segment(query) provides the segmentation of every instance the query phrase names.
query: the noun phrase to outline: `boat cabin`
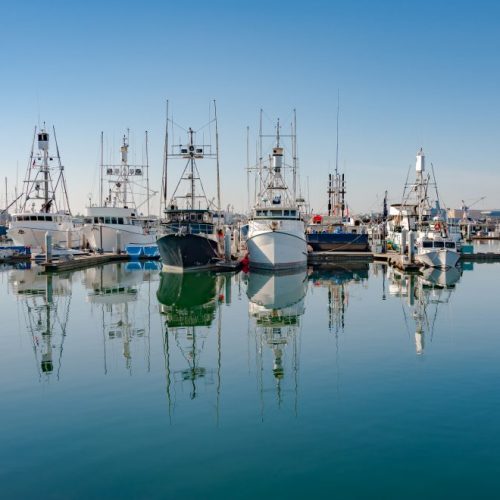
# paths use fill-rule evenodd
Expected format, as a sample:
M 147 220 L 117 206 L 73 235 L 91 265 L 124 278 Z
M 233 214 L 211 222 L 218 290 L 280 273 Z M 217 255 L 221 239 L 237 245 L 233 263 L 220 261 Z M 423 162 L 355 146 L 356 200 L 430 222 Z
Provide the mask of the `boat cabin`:
M 168 228 L 170 230 L 177 232 L 186 229 L 190 234 L 204 233 L 209 234 L 213 233 L 214 227 L 214 215 L 210 210 L 182 209 L 174 209 L 165 211 L 165 218 L 164 223 Z
M 295 220 L 300 219 L 300 214 L 297 209 L 271 208 L 255 208 L 255 219 L 290 219 Z
M 443 248 L 455 250 L 456 248 L 456 242 L 452 241 L 432 240 L 425 240 L 423 241 L 422 242 L 422 248 L 427 249 L 433 249 L 431 248 L 441 249 Z

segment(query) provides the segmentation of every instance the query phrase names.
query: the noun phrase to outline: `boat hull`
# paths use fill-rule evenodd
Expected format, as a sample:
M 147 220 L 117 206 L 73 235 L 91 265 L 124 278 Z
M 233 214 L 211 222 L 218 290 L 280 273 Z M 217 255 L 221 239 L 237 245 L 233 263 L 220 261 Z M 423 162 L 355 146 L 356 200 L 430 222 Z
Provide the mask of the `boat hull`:
M 81 244 L 81 228 L 70 228 L 63 230 L 53 229 L 49 227 L 38 227 L 26 225 L 21 226 L 15 225 L 8 228 L 8 237 L 12 239 L 15 245 L 42 249 L 45 245 L 45 236 L 48 232 L 52 239 L 52 244 L 55 246 L 67 247 L 69 238 L 70 248 L 79 248 Z
M 274 231 L 270 230 L 248 235 L 247 246 L 249 254 L 249 264 L 251 268 L 272 270 L 302 268 L 307 266 L 307 248 L 305 236 L 295 234 L 283 231 Z
M 460 255 L 458 252 L 445 249 L 434 249 L 426 252 L 420 253 L 415 256 L 415 260 L 428 267 L 431 267 L 445 269 L 455 267 L 459 261 Z
M 307 244 L 311 247 L 313 251 L 369 251 L 368 234 L 344 233 L 308 233 L 306 237 Z
M 165 268 L 174 271 L 178 271 L 193 270 L 213 265 L 215 260 L 219 259 L 218 250 L 218 245 L 215 239 L 212 239 L 206 235 L 202 234 L 168 234 L 158 238 L 157 243 L 160 257 Z
M 128 225 L 98 224 L 84 225 L 84 234 L 89 248 L 93 250 L 101 250 L 104 252 L 114 252 L 117 248 L 117 232 L 120 231 L 120 243 L 122 251 L 127 245 L 154 245 L 156 242 L 156 236 L 153 234 L 145 234 L 140 226 Z

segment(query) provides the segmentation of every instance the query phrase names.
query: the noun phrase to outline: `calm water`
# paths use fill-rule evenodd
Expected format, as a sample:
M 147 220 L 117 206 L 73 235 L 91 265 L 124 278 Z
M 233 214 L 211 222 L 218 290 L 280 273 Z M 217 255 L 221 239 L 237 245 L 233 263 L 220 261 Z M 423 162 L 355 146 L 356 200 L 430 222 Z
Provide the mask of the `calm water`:
M 0 309 L 2 324 L 0 339 L 0 481 L 2 498 L 305 498 L 444 498 L 497 497 L 500 472 L 500 331 L 498 323 L 500 264 L 476 264 L 456 273 L 434 273 L 421 277 L 400 275 L 375 264 L 288 275 L 251 274 L 225 275 L 198 274 L 180 275 L 161 274 L 155 263 L 106 266 L 53 277 L 40 276 L 35 269 L 0 271 Z

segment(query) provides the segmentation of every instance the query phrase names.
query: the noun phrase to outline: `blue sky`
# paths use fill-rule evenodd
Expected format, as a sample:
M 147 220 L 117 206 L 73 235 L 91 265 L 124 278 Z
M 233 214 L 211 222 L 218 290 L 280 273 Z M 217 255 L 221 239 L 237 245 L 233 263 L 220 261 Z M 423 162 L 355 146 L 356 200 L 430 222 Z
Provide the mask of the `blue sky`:
M 117 145 L 125 129 L 131 128 L 131 147 L 141 159 L 143 131 L 150 131 L 151 185 L 160 185 L 166 98 L 170 101 L 176 122 L 196 129 L 207 121 L 209 101 L 217 99 L 220 133 L 223 203 L 245 209 L 246 126 L 250 126 L 253 144 L 257 132 L 260 107 L 273 119 L 289 120 L 293 107 L 297 110 L 299 156 L 304 193 L 308 178 L 311 204 L 317 211 L 325 208 L 327 171 L 335 165 L 337 89 L 341 95 L 339 167 L 347 174 L 348 202 L 354 211 L 378 210 L 386 188 L 392 201 L 399 201 L 407 171 L 421 145 L 434 166 L 442 198 L 448 207 L 487 196 L 478 208 L 500 207 L 499 137 L 500 39 L 497 26 L 500 6 L 493 2 L 287 1 L 226 2 L 112 1 L 87 1 L 11 2 L 2 8 L 0 36 L 0 108 L 2 112 L 0 176 L 7 176 L 13 191 L 17 165 L 22 179 L 31 145 L 32 128 L 40 120 L 56 126 L 74 211 L 83 210 L 89 193 L 98 191 L 99 133 L 104 130 L 109 145 Z M 211 192 L 211 165 L 201 171 Z

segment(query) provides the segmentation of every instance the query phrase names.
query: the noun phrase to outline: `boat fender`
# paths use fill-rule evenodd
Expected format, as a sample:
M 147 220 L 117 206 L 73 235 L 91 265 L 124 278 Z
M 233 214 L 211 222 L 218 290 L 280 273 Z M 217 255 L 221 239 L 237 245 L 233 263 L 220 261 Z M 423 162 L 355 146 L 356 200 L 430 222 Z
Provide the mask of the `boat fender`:
M 440 231 L 441 229 L 441 225 L 438 221 L 437 223 L 435 223 L 434 227 L 436 231 Z
M 273 221 L 270 226 L 273 231 L 276 231 L 274 230 L 278 229 L 279 225 L 278 221 Z

